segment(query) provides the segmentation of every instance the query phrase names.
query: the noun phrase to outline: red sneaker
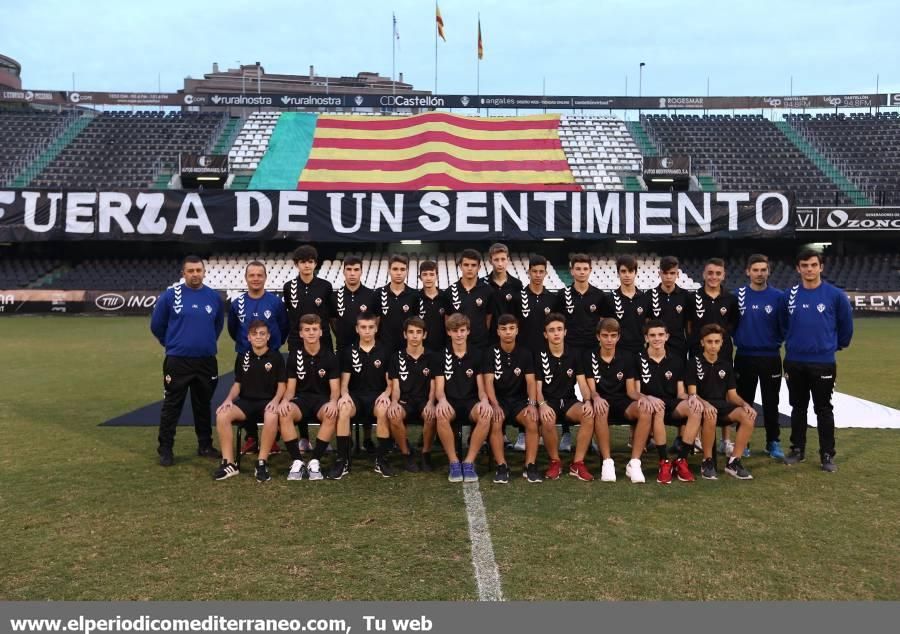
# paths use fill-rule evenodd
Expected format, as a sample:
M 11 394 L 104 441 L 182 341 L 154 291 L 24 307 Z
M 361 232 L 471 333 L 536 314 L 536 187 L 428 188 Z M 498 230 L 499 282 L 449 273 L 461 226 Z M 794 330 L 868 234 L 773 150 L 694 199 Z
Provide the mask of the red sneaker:
M 594 478 L 585 465 L 583 461 L 572 462 L 569 471 L 569 475 L 578 478 L 579 480 L 588 482 L 594 480 Z
M 258 442 L 256 438 L 252 437 L 247 437 L 245 441 L 240 450 L 241 455 L 252 453 L 258 453 Z
M 561 461 L 557 460 L 551 460 L 548 468 L 545 474 L 545 479 L 556 480 L 560 478 L 561 473 L 562 469 L 562 465 Z
M 686 459 L 680 458 L 675 460 L 674 464 L 675 470 L 678 480 L 685 482 L 693 482 L 695 479 L 690 469 Z
M 663 484 L 671 484 L 673 476 L 673 466 L 671 460 L 661 460 L 659 463 L 659 471 L 657 479 L 657 482 Z
M 270 455 L 275 455 L 281 453 L 281 450 L 277 442 L 273 442 L 273 445 L 270 451 Z

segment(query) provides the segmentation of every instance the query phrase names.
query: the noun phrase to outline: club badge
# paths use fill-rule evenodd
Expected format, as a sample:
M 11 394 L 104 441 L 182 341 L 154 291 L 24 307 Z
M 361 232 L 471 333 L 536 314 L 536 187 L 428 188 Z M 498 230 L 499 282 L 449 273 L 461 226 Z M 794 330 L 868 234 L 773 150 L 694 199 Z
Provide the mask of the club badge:
M 270 362 L 267 362 L 264 366 L 264 367 L 267 372 L 271 371 L 271 370 L 273 366 Z
M 473 369 L 469 368 L 470 369 L 467 369 L 465 373 L 467 377 L 467 378 L 471 378 L 474 374 L 474 373 Z
M 314 301 L 314 302 L 317 307 L 322 305 L 322 298 L 316 298 Z
M 719 370 L 718 375 L 720 379 L 724 379 L 726 375 L 726 371 L 724 370 Z
M 513 373 L 516 377 L 520 376 L 522 372 L 521 368 L 517 367 L 515 369 L 514 367 Z
M 205 309 L 208 314 L 211 314 L 213 309 L 211 305 L 207 305 L 206 304 Z
M 320 378 L 324 378 L 326 374 L 326 370 L 324 369 L 319 369 L 318 371 L 318 375 Z
M 566 371 L 567 376 L 570 378 L 574 375 L 574 370 L 570 368 Z
M 172 380 L 172 379 L 171 375 L 166 374 L 164 378 L 166 384 L 170 384 Z
M 406 304 L 402 306 L 403 313 L 404 312 L 408 312 L 410 308 L 408 304 Z
M 270 319 L 272 315 L 272 312 L 269 310 L 267 310 L 263 313 L 266 319 Z
M 483 304 L 483 300 L 480 298 L 476 298 L 475 302 L 476 306 L 481 307 Z
M 360 307 L 360 312 L 366 312 L 368 308 L 365 304 L 361 304 Z
M 673 376 L 673 373 L 670 371 L 666 371 L 664 375 L 667 380 L 671 380 Z
M 376 359 L 373 364 L 375 368 L 379 368 L 382 366 L 382 362 L 380 359 Z
M 824 304 L 821 303 L 816 306 L 816 307 L 819 313 L 823 313 L 825 311 L 826 307 Z
M 639 315 L 643 315 L 644 311 L 643 307 L 639 306 L 636 309 L 636 313 Z
M 589 307 L 589 310 L 591 313 L 596 312 L 597 307 L 596 306 L 595 304 L 591 304 Z
M 728 312 L 726 306 L 725 308 L 724 306 L 720 308 L 720 313 L 723 317 Z
M 683 310 L 683 309 L 682 305 L 676 305 L 675 307 L 675 311 L 679 314 L 681 314 Z
M 423 376 L 427 377 L 430 376 L 430 370 L 428 367 L 424 367 L 422 371 Z
M 621 372 L 618 372 L 616 376 L 618 381 L 622 381 L 624 377 L 624 373 L 620 371 Z

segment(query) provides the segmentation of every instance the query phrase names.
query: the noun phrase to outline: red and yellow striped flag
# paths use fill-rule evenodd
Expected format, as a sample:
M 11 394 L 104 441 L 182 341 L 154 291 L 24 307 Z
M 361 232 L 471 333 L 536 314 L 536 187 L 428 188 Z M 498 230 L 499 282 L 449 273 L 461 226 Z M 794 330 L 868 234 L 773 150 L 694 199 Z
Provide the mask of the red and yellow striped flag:
M 438 34 L 441 38 L 443 40 L 446 42 L 444 31 L 444 23 L 440 11 L 439 7 L 436 2 L 436 26 Z
M 477 118 L 438 112 L 432 112 L 414 116 L 390 117 L 319 115 L 310 155 L 299 179 L 298 190 L 409 190 L 430 189 L 479 190 L 578 190 L 561 145 L 558 134 L 559 115 Z
M 478 27 L 477 50 L 477 55 L 479 60 L 483 59 L 484 53 L 483 43 L 480 22 L 480 17 L 478 23 Z

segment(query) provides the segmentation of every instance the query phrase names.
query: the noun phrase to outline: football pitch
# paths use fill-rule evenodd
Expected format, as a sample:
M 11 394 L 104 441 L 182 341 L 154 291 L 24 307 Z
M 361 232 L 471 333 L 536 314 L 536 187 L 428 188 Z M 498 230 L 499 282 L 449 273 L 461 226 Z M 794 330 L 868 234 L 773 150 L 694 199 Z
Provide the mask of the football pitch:
M 355 461 L 351 476 L 339 482 L 286 482 L 287 454 L 272 458 L 274 480 L 262 485 L 254 480 L 249 457 L 240 476 L 221 483 L 211 480 L 214 461 L 197 457 L 193 428 L 179 427 L 173 469 L 157 466 L 155 427 L 98 427 L 98 423 L 161 398 L 161 348 L 149 332 L 147 318 L 23 317 L 2 320 L 0 440 L 0 600 L 478 600 L 463 485 L 449 484 L 442 472 L 381 478 L 365 455 Z M 624 476 L 626 436 L 619 428 L 613 434 L 618 483 L 583 483 L 571 478 L 530 486 L 521 479 L 522 453 L 510 455 L 514 479 L 507 487 L 490 483 L 486 458 L 479 459 L 480 489 L 491 543 L 504 600 L 900 600 L 900 468 L 900 431 L 852 429 L 837 431 L 838 474 L 818 471 L 816 431 L 810 430 L 809 462 L 789 468 L 762 455 L 763 431 L 757 428 L 753 440 L 754 455 L 744 461 L 756 477 L 751 483 L 725 479 L 658 486 L 653 455 L 644 460 L 648 484 L 632 485 Z M 838 356 L 838 390 L 900 409 L 900 319 L 858 319 L 853 345 Z M 231 341 L 220 339 L 220 371 L 233 366 Z M 599 474 L 599 458 L 591 456 L 587 465 Z

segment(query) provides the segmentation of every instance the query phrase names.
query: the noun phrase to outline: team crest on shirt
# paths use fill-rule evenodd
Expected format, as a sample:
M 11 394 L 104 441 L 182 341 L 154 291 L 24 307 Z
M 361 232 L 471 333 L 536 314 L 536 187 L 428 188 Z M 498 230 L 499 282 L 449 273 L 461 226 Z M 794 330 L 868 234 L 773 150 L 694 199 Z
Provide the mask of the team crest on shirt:
M 724 379 L 726 375 L 726 371 L 724 370 L 719 370 L 718 375 L 720 379 Z
M 566 372 L 567 375 L 570 379 L 574 374 L 574 370 L 571 368 L 569 368 Z
M 164 378 L 166 384 L 170 384 L 172 380 L 172 379 L 171 375 L 166 374 Z
M 512 294 L 508 293 L 505 296 L 506 301 L 508 302 L 512 300 Z
M 366 312 L 367 311 L 367 307 L 365 304 L 361 304 L 359 309 L 361 313 L 362 312 Z
M 402 306 L 403 313 L 404 312 L 408 312 L 410 308 L 408 304 L 406 304 Z
M 375 368 L 379 368 L 382 366 L 382 362 L 380 359 L 376 359 L 373 363 L 373 364 Z
M 469 368 L 470 369 L 467 369 L 465 375 L 466 373 L 467 378 L 471 378 L 474 374 L 474 373 L 473 369 Z
M 266 319 L 270 319 L 272 315 L 272 312 L 269 310 L 267 310 L 263 313 Z
M 442 307 L 438 309 L 438 313 L 443 316 L 445 313 L 445 309 Z
M 321 306 L 322 302 L 322 299 L 320 298 L 316 298 L 314 301 L 315 305 L 317 306 Z
M 666 371 L 664 375 L 667 380 L 671 380 L 673 376 L 673 373 L 670 371 Z
M 549 315 L 551 311 L 551 309 L 549 306 L 544 308 L 544 313 L 545 315 Z
M 724 306 L 720 308 L 720 314 L 723 316 L 728 312 L 726 306 L 725 308 Z
M 624 373 L 620 371 L 620 372 L 617 373 L 616 377 L 618 381 L 622 381 L 624 377 Z
M 596 312 L 597 307 L 596 306 L 595 304 L 591 304 L 589 307 L 589 310 L 591 313 Z
M 675 310 L 678 314 L 682 313 L 683 309 L 682 305 L 677 305 L 675 306 Z
M 430 376 L 430 370 L 428 367 L 424 367 L 422 371 L 423 376 L 427 376 L 426 377 Z
M 267 372 L 271 371 L 271 370 L 273 366 L 270 362 L 267 362 L 264 366 L 264 367 Z
M 642 315 L 643 315 L 644 311 L 643 307 L 639 306 L 636 308 L 636 312 L 639 316 Z
M 476 298 L 475 302 L 476 306 L 481 307 L 483 304 L 483 300 L 480 298 Z
M 825 311 L 826 307 L 824 304 L 820 303 L 815 307 L 817 308 L 818 312 L 822 313 Z
M 771 314 L 773 311 L 773 307 L 770 305 L 766 305 L 764 308 L 764 309 L 767 314 Z
M 324 378 L 326 374 L 326 370 L 324 369 L 319 369 L 318 371 L 318 375 L 320 378 Z
M 211 305 L 207 305 L 206 304 L 205 309 L 208 314 L 211 314 L 213 309 Z
M 517 367 L 515 369 L 514 367 L 513 373 L 516 377 L 520 376 L 522 372 L 521 368 Z

